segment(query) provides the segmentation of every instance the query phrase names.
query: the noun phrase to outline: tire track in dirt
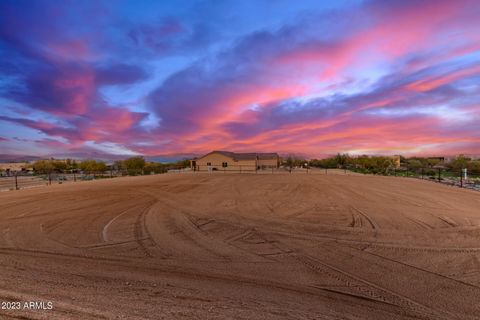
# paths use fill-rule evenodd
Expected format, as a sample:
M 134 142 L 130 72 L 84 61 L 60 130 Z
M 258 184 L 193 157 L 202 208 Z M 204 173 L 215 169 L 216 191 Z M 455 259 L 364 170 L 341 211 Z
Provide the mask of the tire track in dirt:
M 351 294 L 360 295 L 365 296 L 369 299 L 377 300 L 384 303 L 395 305 L 423 316 L 429 319 L 460 319 L 453 313 L 444 309 L 440 310 L 427 305 L 412 298 L 408 295 L 398 293 L 381 285 L 372 283 L 364 278 L 353 274 L 324 261 L 291 249 L 287 249 L 288 256 L 292 257 L 307 267 L 315 272 L 319 272 L 345 284 L 348 289 L 346 293 Z M 392 263 L 401 265 L 408 268 L 412 272 L 419 271 L 437 278 L 441 278 L 448 282 L 451 287 L 453 282 L 462 288 L 469 287 L 475 290 L 479 289 L 477 286 L 436 273 L 411 266 L 392 259 L 384 259 Z M 329 244 L 329 248 L 333 255 L 340 253 Z M 466 316 L 461 319 L 472 319 L 474 318 Z M 355 247 L 355 250 L 363 251 Z M 285 249 L 288 246 L 282 245 Z M 435 284 L 435 281 L 430 282 Z M 346 290 L 339 290 L 345 292 Z
M 457 279 L 429 270 L 408 264 L 398 260 L 383 256 L 384 255 L 377 254 L 367 250 L 362 250 L 358 248 L 352 247 L 353 249 L 360 250 L 363 252 L 380 258 L 404 265 L 408 267 L 416 269 L 423 272 L 429 273 L 433 275 L 437 276 L 453 281 L 457 282 L 462 285 L 465 285 L 480 289 L 480 287 L 470 283 Z
M 146 225 L 146 216 L 149 212 L 151 208 L 157 201 L 153 201 L 144 208 L 138 216 L 135 222 L 134 227 L 134 238 L 140 249 L 144 254 L 145 256 L 150 258 L 154 256 L 148 248 L 144 242 L 148 239 L 152 241 L 153 246 L 157 245 L 151 235 Z
M 361 210 L 356 207 L 352 206 L 351 208 L 354 210 L 364 218 L 365 218 L 370 225 L 372 229 L 379 229 L 378 225 L 375 222 L 371 217 Z
M 14 256 L 19 255 L 31 257 L 35 258 L 39 256 L 53 258 L 57 257 L 71 259 L 77 259 L 81 260 L 85 259 L 90 260 L 96 260 L 112 262 L 125 262 L 129 260 L 116 257 L 109 257 L 93 255 L 88 255 L 88 253 L 70 253 L 60 252 L 41 250 L 35 250 L 15 248 L 5 247 L 0 247 L 0 254 Z
M 11 238 L 10 232 L 10 228 L 9 227 L 2 230 L 3 238 L 4 242 L 7 247 L 14 247 L 14 245 Z
M 458 224 L 450 218 L 446 216 L 439 216 L 438 219 L 439 219 L 445 223 L 450 227 L 454 227 L 452 228 L 458 227 Z
M 400 250 L 416 252 L 435 252 L 444 253 L 448 252 L 465 253 L 476 253 L 480 252 L 480 247 L 457 247 L 435 246 L 431 246 L 411 245 L 409 246 L 391 242 L 376 241 L 351 239 L 343 237 L 337 237 L 319 233 L 313 233 L 291 232 L 280 229 L 268 227 L 262 227 L 263 230 L 269 234 L 285 237 L 289 237 L 292 239 L 307 240 L 331 242 L 332 241 L 342 244 L 353 244 L 365 247 L 375 247 L 393 250 Z M 348 236 L 354 237 L 355 233 Z
M 111 247 L 120 246 L 133 243 L 137 243 L 137 239 L 133 239 L 131 240 L 120 241 L 114 242 L 110 241 L 110 242 L 94 244 L 91 245 L 81 246 L 77 248 L 86 249 L 98 249 Z M 139 240 L 146 240 L 150 239 L 147 237 L 144 237 Z
M 413 246 L 405 246 L 392 244 L 369 242 L 363 241 L 365 242 L 358 241 L 338 240 L 339 243 L 353 244 L 357 244 L 368 247 L 372 248 L 376 248 L 389 250 L 409 252 L 428 253 L 446 253 L 450 252 L 459 253 L 480 253 L 480 247 L 461 248 L 453 247 L 435 247 Z
M 398 294 L 447 316 L 448 319 L 474 319 L 480 310 L 476 297 L 480 297 L 480 288 L 474 285 L 424 269 L 411 266 L 393 259 L 386 259 L 382 256 L 373 254 L 357 248 L 353 249 L 347 246 L 333 246 L 321 245 L 323 263 L 328 256 L 328 263 L 345 272 L 369 282 L 373 282 L 380 287 Z M 403 281 L 408 278 L 416 286 L 405 286 Z M 457 316 L 459 303 L 463 303 L 462 316 Z M 343 264 L 344 259 L 349 259 L 350 264 Z M 455 296 L 448 294 L 455 291 Z M 440 286 L 441 290 L 437 290 Z
M 176 255 L 181 255 L 197 257 L 201 259 L 209 258 L 214 259 L 219 259 L 223 261 L 229 261 L 232 259 L 240 259 L 245 254 L 240 254 L 237 248 L 226 242 L 213 236 L 208 232 L 202 230 L 202 227 L 214 225 L 216 222 L 212 219 L 208 219 L 199 224 L 195 221 L 199 220 L 194 215 L 178 209 L 171 201 L 164 198 L 151 207 L 149 211 L 149 227 L 155 232 L 151 238 L 156 242 L 160 242 L 165 250 L 169 252 L 169 256 Z M 187 247 L 189 252 L 184 252 Z
M 130 208 L 123 211 L 107 222 L 103 228 L 102 233 L 102 237 L 104 242 L 108 242 L 109 241 L 108 236 L 108 230 L 113 223 L 118 219 L 130 211 L 132 208 Z
M 175 233 L 180 234 L 194 244 L 203 250 L 207 251 L 220 258 L 228 261 L 232 259 L 237 260 L 245 260 L 245 259 L 259 262 L 258 258 L 270 261 L 269 256 L 283 254 L 285 253 L 274 246 L 274 241 L 267 240 L 256 228 L 245 228 L 240 224 L 231 224 L 227 222 L 223 222 L 219 223 L 214 219 L 206 217 L 199 218 L 192 214 L 184 211 L 179 212 L 175 205 L 172 203 L 172 199 L 163 198 L 159 203 L 169 208 L 167 214 L 162 213 L 176 229 Z M 227 236 L 218 236 L 217 232 L 226 232 L 231 234 Z M 215 232 L 209 231 L 216 226 L 221 226 Z M 209 226 L 210 230 L 202 230 L 204 226 Z M 238 233 L 239 228 L 243 229 Z
M 256 230 L 253 228 L 248 228 L 243 231 L 237 234 L 234 234 L 224 239 L 225 242 L 229 243 L 234 242 L 241 239 L 246 237 Z
M 288 247 L 287 245 L 279 243 L 278 247 L 282 254 L 291 257 L 312 271 L 329 277 L 345 285 L 343 289 L 335 289 L 312 285 L 312 287 L 319 289 L 347 295 L 355 298 L 366 299 L 373 302 L 377 302 L 399 307 L 425 319 L 453 319 L 444 316 L 442 313 L 411 299 L 385 288 L 349 273 L 334 266 L 309 255 L 303 254 Z M 272 254 L 274 257 L 276 254 Z
M 421 228 L 421 229 L 426 230 L 432 230 L 435 228 L 430 225 L 418 219 L 411 217 L 409 217 L 405 215 L 402 216 L 404 216 L 406 220 L 413 222 L 413 223 Z
M 318 260 L 306 255 L 291 254 L 291 256 L 313 272 L 325 275 L 345 284 L 345 290 L 334 290 L 342 293 L 351 295 L 358 298 L 358 296 L 370 299 L 370 300 L 397 306 L 410 311 L 427 319 L 450 319 L 445 317 L 440 313 L 424 305 L 396 293 L 365 280 L 357 277 L 322 261 Z M 320 286 L 316 288 L 325 289 Z M 330 288 L 326 290 L 334 291 Z
M 283 255 L 293 252 L 290 250 L 285 250 L 278 241 L 270 239 L 264 234 L 260 232 L 254 228 L 252 228 L 238 235 L 231 239 L 229 239 L 229 243 L 240 249 L 244 251 L 270 260 L 269 257 Z
M 354 213 L 352 213 L 352 220 L 350 224 L 349 223 L 349 227 L 356 228 L 363 228 L 363 218 L 362 220 L 361 215 Z

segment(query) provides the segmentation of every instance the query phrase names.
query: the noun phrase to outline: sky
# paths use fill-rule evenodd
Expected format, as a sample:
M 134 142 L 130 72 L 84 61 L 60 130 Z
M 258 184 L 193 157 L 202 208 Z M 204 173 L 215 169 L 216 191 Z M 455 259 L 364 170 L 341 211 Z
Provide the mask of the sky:
M 480 3 L 475 0 L 388 1 L 250 0 L 195 1 L 119 0 L 100 1 L 88 0 L 1 0 L 0 5 L 0 154 L 89 156 L 94 155 L 156 155 L 201 154 L 213 150 L 294 153 L 317 157 L 343 152 L 353 154 L 451 155 L 458 154 L 480 154 Z

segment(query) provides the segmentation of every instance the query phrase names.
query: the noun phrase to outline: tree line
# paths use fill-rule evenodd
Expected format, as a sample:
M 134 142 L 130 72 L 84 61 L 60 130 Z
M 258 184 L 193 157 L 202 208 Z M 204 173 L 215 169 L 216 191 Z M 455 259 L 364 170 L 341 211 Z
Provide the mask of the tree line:
M 425 170 L 426 174 L 439 168 L 449 171 L 455 172 L 459 172 L 463 169 L 467 169 L 471 174 L 480 175 L 480 160 L 476 160 L 463 155 L 460 155 L 448 161 L 444 161 L 441 157 L 407 157 L 399 156 L 399 162 L 395 157 L 385 156 L 372 156 L 366 155 L 354 156 L 344 153 L 339 153 L 334 156 L 321 159 L 315 159 L 307 160 L 301 157 L 291 155 L 284 159 L 283 163 L 285 167 L 314 167 L 327 169 L 340 168 L 364 173 L 383 174 L 390 174 L 396 170 L 409 170 L 414 171 Z M 136 156 L 123 160 L 116 161 L 109 166 L 103 162 L 90 159 L 78 161 L 72 159 L 60 160 L 53 159 L 36 161 L 33 165 L 34 171 L 38 173 L 50 173 L 55 172 L 62 173 L 81 172 L 89 174 L 103 174 L 109 170 L 120 172 L 129 175 L 155 174 L 167 172 L 170 169 L 179 169 L 189 167 L 189 160 L 183 160 L 171 163 L 150 162 L 146 161 L 144 157 Z
M 285 159 L 284 164 L 288 167 L 300 167 L 306 164 L 310 167 L 329 169 L 337 168 L 350 170 L 364 173 L 383 174 L 390 174 L 396 170 L 418 171 L 423 170 L 427 173 L 432 172 L 438 169 L 454 172 L 459 172 L 463 169 L 467 169 L 468 172 L 475 175 L 480 175 L 480 160 L 471 158 L 463 155 L 460 155 L 447 161 L 440 157 L 411 157 L 407 158 L 402 156 L 374 156 L 364 155 L 354 156 L 344 153 L 339 153 L 334 156 L 321 159 L 316 159 L 306 160 L 302 158 L 291 156 Z
M 315 167 L 329 169 L 337 168 L 353 170 L 365 173 L 386 174 L 397 167 L 397 161 L 394 157 L 384 156 L 370 156 L 366 155 L 356 156 L 351 156 L 347 154 L 340 154 L 340 153 L 334 156 L 322 159 L 313 159 L 308 162 L 310 167 Z
M 109 170 L 119 172 L 130 175 L 137 175 L 157 173 L 163 173 L 173 168 L 177 169 L 184 168 L 189 166 L 189 160 L 184 160 L 172 163 L 147 162 L 144 157 L 136 156 L 123 160 L 116 161 L 111 165 L 107 165 L 105 162 L 91 159 L 89 159 L 78 161 L 72 159 L 60 160 L 56 159 L 40 160 L 33 163 L 33 168 L 34 172 L 43 174 L 58 173 L 65 173 L 82 172 L 88 174 L 103 174 Z

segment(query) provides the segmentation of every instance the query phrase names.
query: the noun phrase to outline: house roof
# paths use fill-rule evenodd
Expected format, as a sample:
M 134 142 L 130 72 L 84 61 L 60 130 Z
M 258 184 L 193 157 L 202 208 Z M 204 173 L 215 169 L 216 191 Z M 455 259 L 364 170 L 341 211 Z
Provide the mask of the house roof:
M 223 151 L 217 150 L 209 153 L 199 158 L 200 159 L 211 154 L 216 153 L 221 154 L 227 157 L 231 158 L 235 160 L 256 160 L 257 158 L 263 160 L 273 159 L 277 159 L 279 157 L 277 153 L 238 153 L 227 151 Z

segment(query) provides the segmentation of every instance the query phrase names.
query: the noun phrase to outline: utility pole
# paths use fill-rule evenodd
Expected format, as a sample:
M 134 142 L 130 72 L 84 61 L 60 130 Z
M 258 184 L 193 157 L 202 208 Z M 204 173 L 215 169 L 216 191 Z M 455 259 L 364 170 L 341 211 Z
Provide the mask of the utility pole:
M 16 171 L 15 173 L 15 190 L 19 190 L 18 186 L 17 173 Z

